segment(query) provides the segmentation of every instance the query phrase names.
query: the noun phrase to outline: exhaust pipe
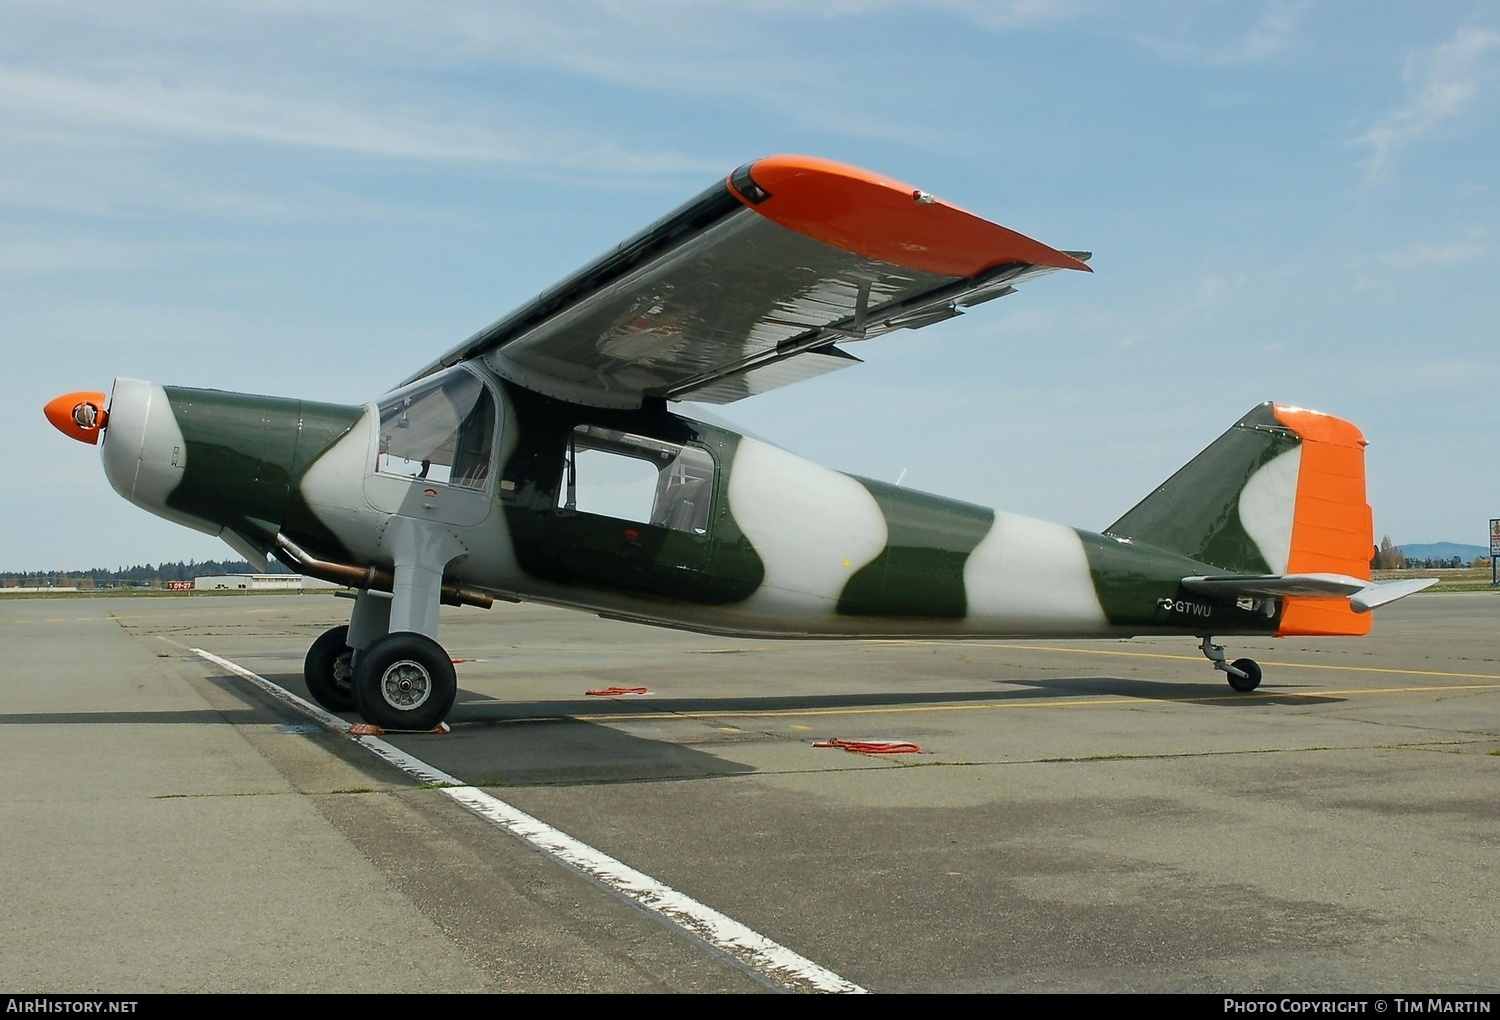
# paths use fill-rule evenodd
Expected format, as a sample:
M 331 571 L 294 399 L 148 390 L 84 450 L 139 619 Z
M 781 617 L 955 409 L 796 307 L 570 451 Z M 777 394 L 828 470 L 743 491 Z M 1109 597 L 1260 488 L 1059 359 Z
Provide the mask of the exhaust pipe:
M 392 592 L 394 588 L 394 578 L 391 572 L 383 568 L 372 566 L 359 566 L 315 558 L 278 531 L 273 540 L 276 558 L 287 566 L 319 579 L 359 589 Z M 441 587 L 441 603 L 448 605 L 468 605 L 489 609 L 493 604 L 495 597 L 446 581 Z

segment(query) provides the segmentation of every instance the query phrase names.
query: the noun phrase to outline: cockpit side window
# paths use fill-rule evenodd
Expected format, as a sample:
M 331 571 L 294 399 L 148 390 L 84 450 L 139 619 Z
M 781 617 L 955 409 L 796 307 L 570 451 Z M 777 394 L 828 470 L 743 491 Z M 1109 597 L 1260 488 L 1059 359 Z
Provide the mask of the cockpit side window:
M 580 425 L 570 433 L 558 503 L 560 509 L 600 515 L 705 536 L 709 525 L 714 472 L 714 459 L 705 449 L 594 426 Z
M 466 371 L 458 370 L 390 397 L 379 404 L 380 434 L 375 468 L 378 473 L 416 478 L 471 489 L 484 489 L 488 479 L 497 418 L 494 398 L 481 380 Z

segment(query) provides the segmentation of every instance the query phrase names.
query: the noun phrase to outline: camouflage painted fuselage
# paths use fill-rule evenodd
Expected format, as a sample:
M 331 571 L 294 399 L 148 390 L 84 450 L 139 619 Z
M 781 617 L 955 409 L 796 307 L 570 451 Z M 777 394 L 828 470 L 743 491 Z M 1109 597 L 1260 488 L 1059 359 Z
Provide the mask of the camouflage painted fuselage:
M 614 617 L 709 632 L 764 636 L 976 636 L 1278 633 L 1288 599 L 1217 599 L 1184 589 L 1182 578 L 1216 573 L 1285 571 L 1288 553 L 1274 536 L 1292 528 L 1290 496 L 1268 510 L 1275 527 L 1245 522 L 1245 492 L 1258 501 L 1290 471 L 1294 490 L 1302 437 L 1278 421 L 1270 404 L 1255 410 L 1202 456 L 1201 475 L 1220 479 L 1218 489 L 1181 506 L 1180 494 L 1198 485 L 1164 486 L 1104 534 L 1095 534 L 835 472 L 762 441 L 672 413 L 661 401 L 633 411 L 590 408 L 538 396 L 474 365 L 449 370 L 481 381 L 494 406 L 482 464 L 465 484 L 443 479 L 389 468 L 390 443 L 408 424 L 387 399 L 360 408 L 118 381 L 102 456 L 115 489 L 154 513 L 223 536 L 238 548 L 274 551 L 278 533 L 325 560 L 390 568 L 392 523 L 410 522 L 443 549 L 445 579 L 473 590 L 579 608 Z M 690 448 L 701 467 L 690 524 L 672 523 L 661 509 L 623 518 L 574 504 L 569 479 L 581 466 L 580 444 L 601 443 L 648 442 L 663 459 Z

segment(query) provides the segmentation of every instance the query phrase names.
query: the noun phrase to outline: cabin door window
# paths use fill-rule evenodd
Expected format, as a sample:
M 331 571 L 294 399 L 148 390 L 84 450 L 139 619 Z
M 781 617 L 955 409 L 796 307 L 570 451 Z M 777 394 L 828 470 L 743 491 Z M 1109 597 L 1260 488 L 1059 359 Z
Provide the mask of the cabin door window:
M 580 425 L 569 434 L 558 504 L 562 510 L 603 516 L 706 537 L 709 525 L 714 469 L 713 457 L 704 449 L 596 426 Z

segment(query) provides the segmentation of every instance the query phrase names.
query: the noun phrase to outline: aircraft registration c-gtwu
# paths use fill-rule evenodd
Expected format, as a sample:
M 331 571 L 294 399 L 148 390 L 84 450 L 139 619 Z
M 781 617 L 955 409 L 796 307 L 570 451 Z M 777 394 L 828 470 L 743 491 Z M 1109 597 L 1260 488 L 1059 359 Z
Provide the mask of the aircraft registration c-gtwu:
M 1060 252 L 903 184 L 853 167 L 808 157 L 779 156 L 756 160 L 363 406 L 116 381 L 112 393 L 72 392 L 48 403 L 46 416 L 68 436 L 100 445 L 106 476 L 119 494 L 156 515 L 220 537 L 263 569 L 269 554 L 296 570 L 357 588 L 349 625 L 325 632 L 306 654 L 305 681 L 317 702 L 387 729 L 430 729 L 442 721 L 456 697 L 455 669 L 438 639 L 439 605 L 533 600 L 635 621 L 719 634 L 766 637 L 1070 637 L 1191 635 L 1237 691 L 1254 690 L 1262 672 L 1249 658 L 1229 662 L 1212 635 L 1349 635 L 1368 632 L 1371 609 L 1434 583 L 1433 579 L 1371 583 L 1373 541 L 1360 430 L 1335 416 L 1262 403 L 1101 534 L 1091 533 L 835 472 L 754 438 L 673 412 L 679 399 L 722 404 L 859 363 L 844 345 L 944 320 L 1055 269 L 1086 270 L 1087 253 Z

